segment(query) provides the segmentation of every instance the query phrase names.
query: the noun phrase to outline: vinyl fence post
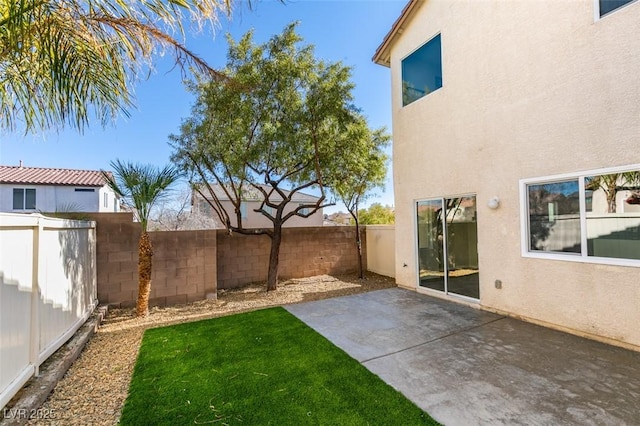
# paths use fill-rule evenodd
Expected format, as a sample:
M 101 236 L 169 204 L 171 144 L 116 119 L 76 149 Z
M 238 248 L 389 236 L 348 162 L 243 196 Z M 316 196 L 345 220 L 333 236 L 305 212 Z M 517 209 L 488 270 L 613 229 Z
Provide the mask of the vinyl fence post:
M 40 326 L 39 322 L 40 294 L 40 285 L 39 281 L 41 265 L 41 258 L 40 241 L 43 230 L 42 218 L 37 218 L 37 223 L 33 231 L 33 249 L 32 282 L 31 315 L 30 350 L 30 361 L 34 367 L 34 375 L 39 376 L 39 354 Z

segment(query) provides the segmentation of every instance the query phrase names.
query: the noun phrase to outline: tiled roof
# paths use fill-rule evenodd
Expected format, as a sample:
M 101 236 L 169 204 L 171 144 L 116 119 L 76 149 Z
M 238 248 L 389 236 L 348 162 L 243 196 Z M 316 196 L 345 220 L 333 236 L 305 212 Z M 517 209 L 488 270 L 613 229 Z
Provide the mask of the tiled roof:
M 0 183 L 5 184 L 55 185 L 95 186 L 102 186 L 106 184 L 100 171 L 47 168 L 43 168 L 18 166 L 0 166 Z
M 421 6 L 424 0 L 409 0 L 408 2 L 402 11 L 399 18 L 395 21 L 390 31 L 389 31 L 380 45 L 377 49 L 372 59 L 374 63 L 389 67 L 390 65 L 390 48 L 393 43 L 395 38 L 404 31 L 406 25 L 414 14 L 417 9 Z

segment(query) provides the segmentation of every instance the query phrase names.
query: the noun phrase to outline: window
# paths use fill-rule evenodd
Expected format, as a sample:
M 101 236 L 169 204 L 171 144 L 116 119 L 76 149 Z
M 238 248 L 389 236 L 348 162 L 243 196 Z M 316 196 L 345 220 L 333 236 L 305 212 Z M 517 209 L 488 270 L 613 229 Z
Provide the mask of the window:
M 74 191 L 77 192 L 95 192 L 95 189 L 93 188 L 75 188 Z
M 402 61 L 402 93 L 403 107 L 442 87 L 441 35 L 437 35 L 419 48 Z
M 297 211 L 301 215 L 308 215 L 309 213 L 309 208 L 303 208 Z M 298 207 L 302 207 L 304 204 L 299 202 Z
M 418 201 L 416 205 L 416 215 L 418 254 L 418 285 L 423 288 L 464 296 L 474 299 L 479 299 L 479 276 L 477 242 L 477 211 L 475 194 L 461 197 L 440 198 Z
M 593 191 L 586 188 L 585 193 L 585 211 L 588 212 L 592 212 L 593 198 Z
M 523 256 L 540 257 L 611 264 L 618 264 L 640 266 L 640 192 L 640 166 L 595 171 L 573 175 L 566 175 L 556 178 L 525 180 L 521 181 L 523 213 L 523 220 L 526 225 L 523 234 Z
M 546 251 L 579 253 L 581 240 L 580 229 L 579 190 L 578 180 L 532 185 L 528 185 L 530 251 Z
M 13 210 L 36 210 L 36 189 L 13 188 Z
M 602 17 L 607 14 L 624 6 L 636 0 L 598 0 L 599 16 Z
M 197 209 L 198 213 L 206 215 L 211 213 L 211 208 L 209 204 L 204 200 L 198 200 L 197 205 Z
M 103 204 L 105 208 L 108 208 L 109 206 L 109 195 L 108 193 L 104 193 L 103 198 Z
M 242 219 L 247 219 L 248 215 L 247 214 L 247 206 L 246 202 L 241 202 L 240 206 L 241 218 Z

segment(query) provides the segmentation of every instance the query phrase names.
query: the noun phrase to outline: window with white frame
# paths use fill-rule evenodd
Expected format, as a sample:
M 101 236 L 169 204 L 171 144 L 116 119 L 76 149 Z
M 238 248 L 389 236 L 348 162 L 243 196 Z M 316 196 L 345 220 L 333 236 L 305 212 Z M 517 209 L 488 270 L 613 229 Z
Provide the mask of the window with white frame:
M 628 4 L 637 1 L 635 0 L 597 0 L 597 4 L 600 18 L 607 14 L 612 12 Z
M 108 193 L 104 193 L 103 198 L 103 203 L 105 208 L 108 208 L 109 206 L 109 195 Z
M 13 188 L 13 210 L 36 210 L 36 190 L 32 188 Z
M 521 180 L 521 187 L 523 231 L 522 243 L 524 256 L 583 261 L 599 263 L 634 265 L 640 266 L 640 166 L 634 166 L 549 177 Z

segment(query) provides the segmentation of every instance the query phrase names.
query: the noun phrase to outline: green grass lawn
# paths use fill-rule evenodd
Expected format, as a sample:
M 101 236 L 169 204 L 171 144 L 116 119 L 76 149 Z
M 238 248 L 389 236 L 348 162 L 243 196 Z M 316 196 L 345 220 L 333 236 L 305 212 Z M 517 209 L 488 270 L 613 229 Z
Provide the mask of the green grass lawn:
M 282 308 L 273 308 L 225 317 L 149 330 L 145 333 L 120 423 L 127 425 L 173 425 L 202 424 L 225 425 L 288 425 L 315 424 L 338 425 L 400 425 L 437 424 L 428 415 L 341 350 Z

